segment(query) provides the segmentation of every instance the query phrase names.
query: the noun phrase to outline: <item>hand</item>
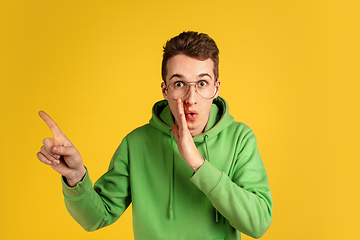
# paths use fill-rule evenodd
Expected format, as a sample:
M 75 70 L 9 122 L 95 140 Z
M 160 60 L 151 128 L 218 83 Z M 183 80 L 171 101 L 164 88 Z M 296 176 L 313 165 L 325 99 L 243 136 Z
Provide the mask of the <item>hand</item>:
M 43 145 L 40 150 L 37 154 L 38 159 L 42 162 L 50 166 L 59 173 L 64 176 L 67 180 L 67 184 L 71 187 L 77 186 L 77 183 L 81 181 L 86 172 L 86 169 L 83 164 L 82 158 L 80 154 L 70 141 L 62 132 L 56 123 L 51 119 L 49 115 L 42 111 L 38 113 L 48 126 L 53 134 L 53 138 L 47 138 L 43 140 Z
M 178 149 L 180 154 L 191 168 L 196 172 L 201 166 L 205 161 L 200 154 L 197 149 L 190 132 L 188 128 L 183 106 L 181 99 L 177 99 L 177 108 L 179 115 L 175 116 L 176 124 L 172 128 L 172 133 L 175 138 L 177 142 Z

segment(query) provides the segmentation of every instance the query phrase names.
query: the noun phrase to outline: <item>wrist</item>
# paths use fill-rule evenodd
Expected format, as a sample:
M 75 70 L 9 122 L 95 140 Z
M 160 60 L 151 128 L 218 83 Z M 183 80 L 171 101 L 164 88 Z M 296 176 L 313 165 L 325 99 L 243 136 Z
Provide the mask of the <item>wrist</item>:
M 204 163 L 205 161 L 206 160 L 201 157 L 201 160 L 198 161 L 198 165 L 197 163 L 196 165 L 191 167 L 194 171 L 195 173 Z
M 85 175 L 87 170 L 86 169 L 84 165 L 83 167 L 76 171 L 74 171 L 73 176 L 69 177 L 65 177 L 66 179 L 67 185 L 70 187 L 75 187 L 78 183 L 82 181 Z

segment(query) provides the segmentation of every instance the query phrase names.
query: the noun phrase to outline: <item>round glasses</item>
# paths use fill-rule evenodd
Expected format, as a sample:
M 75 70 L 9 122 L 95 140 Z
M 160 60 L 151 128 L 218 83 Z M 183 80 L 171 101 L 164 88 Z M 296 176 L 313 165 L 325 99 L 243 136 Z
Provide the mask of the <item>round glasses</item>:
M 219 87 L 216 80 L 216 82 L 203 80 L 197 82 L 193 83 L 181 81 L 177 81 L 170 84 L 168 86 L 166 89 L 168 96 L 173 100 L 181 99 L 187 95 L 189 91 L 191 86 L 194 86 L 196 93 L 201 97 L 207 99 L 212 99 L 216 96 Z

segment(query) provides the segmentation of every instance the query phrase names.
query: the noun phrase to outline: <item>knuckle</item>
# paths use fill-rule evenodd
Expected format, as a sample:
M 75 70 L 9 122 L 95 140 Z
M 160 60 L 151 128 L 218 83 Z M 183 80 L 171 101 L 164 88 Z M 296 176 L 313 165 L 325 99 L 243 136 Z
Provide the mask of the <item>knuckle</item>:
M 41 161 L 39 162 L 45 163 L 47 159 L 46 158 L 41 152 L 38 152 L 37 154 L 37 158 Z
M 47 138 L 43 140 L 43 142 L 44 146 L 48 146 L 51 145 L 52 142 L 51 139 Z
M 64 154 L 65 152 L 65 151 L 64 147 L 59 147 L 57 148 L 58 150 L 59 155 L 60 154 Z
M 42 147 L 41 150 L 41 154 L 44 158 L 44 161 L 48 160 L 51 161 L 55 158 L 44 148 L 46 147 Z
M 44 139 L 43 144 L 45 151 L 48 151 L 46 152 L 50 153 L 52 148 L 53 148 L 54 144 L 54 143 L 53 139 L 47 138 L 48 139 Z
M 61 155 L 65 153 L 66 151 L 65 147 L 63 146 L 54 146 L 53 151 L 56 153 Z
M 45 155 L 45 154 L 49 154 L 48 153 L 46 149 L 45 146 L 42 146 L 40 149 L 41 153 Z

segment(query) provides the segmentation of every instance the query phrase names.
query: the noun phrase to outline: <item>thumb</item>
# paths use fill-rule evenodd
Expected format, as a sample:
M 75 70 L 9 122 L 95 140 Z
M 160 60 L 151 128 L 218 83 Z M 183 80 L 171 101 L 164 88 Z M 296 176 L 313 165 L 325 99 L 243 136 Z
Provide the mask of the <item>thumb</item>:
M 70 157 L 75 157 L 80 154 L 74 146 L 55 146 L 52 148 L 52 152 L 58 155 L 62 155 Z

